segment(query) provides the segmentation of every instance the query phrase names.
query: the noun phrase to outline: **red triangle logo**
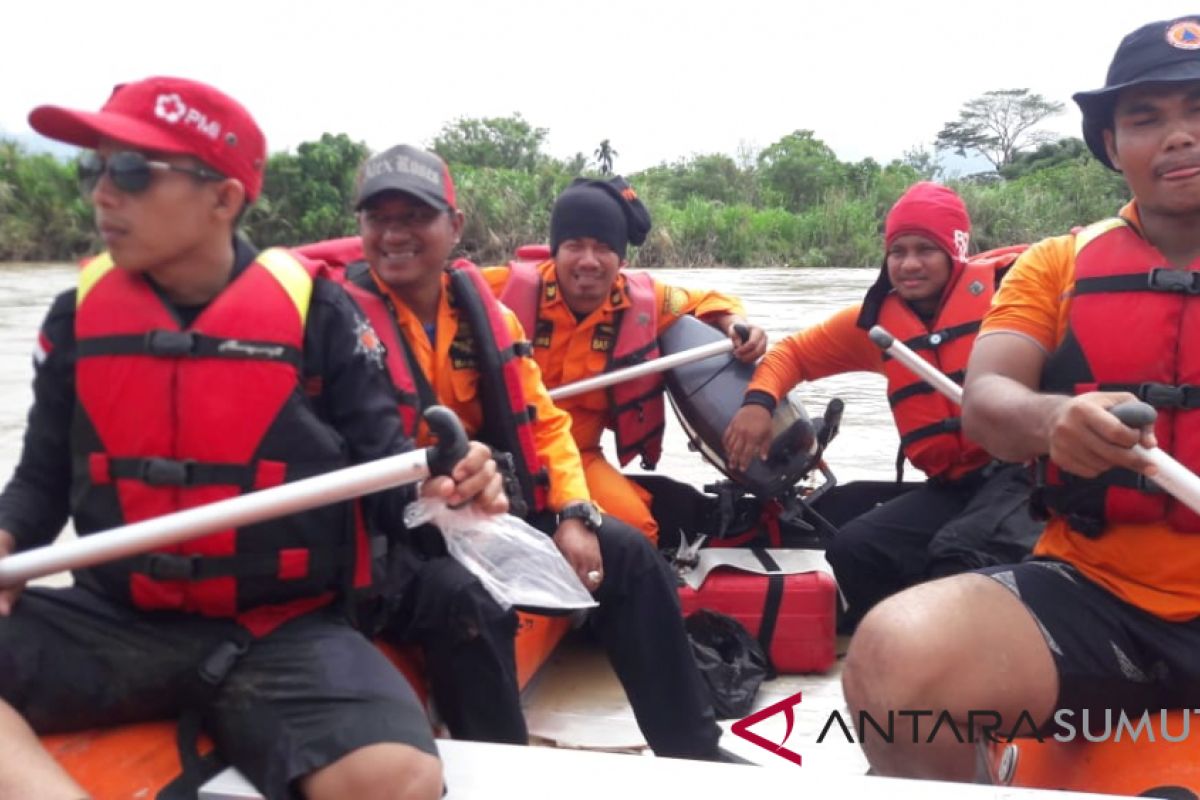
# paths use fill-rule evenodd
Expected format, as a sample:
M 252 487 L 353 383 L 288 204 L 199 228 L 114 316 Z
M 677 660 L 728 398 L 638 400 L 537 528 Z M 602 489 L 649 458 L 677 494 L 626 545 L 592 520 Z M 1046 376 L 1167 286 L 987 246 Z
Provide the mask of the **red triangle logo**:
M 795 719 L 793 708 L 801 702 L 801 693 L 797 693 L 762 709 L 734 723 L 731 728 L 734 734 L 756 745 L 788 760 L 798 765 L 802 764 L 801 755 L 784 746 L 792 731 Z M 783 713 L 786 727 L 782 743 L 775 743 L 749 730 L 749 727 L 771 717 Z

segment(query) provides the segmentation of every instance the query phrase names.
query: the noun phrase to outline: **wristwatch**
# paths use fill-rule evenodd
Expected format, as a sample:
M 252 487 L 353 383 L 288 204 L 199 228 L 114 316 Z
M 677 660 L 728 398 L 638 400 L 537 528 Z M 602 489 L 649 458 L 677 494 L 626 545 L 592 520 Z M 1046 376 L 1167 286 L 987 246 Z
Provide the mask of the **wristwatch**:
M 559 524 L 568 519 L 576 519 L 582 522 L 590 531 L 594 532 L 598 530 L 602 523 L 602 518 L 599 510 L 595 504 L 589 501 L 580 501 L 568 504 L 558 513 L 558 520 Z

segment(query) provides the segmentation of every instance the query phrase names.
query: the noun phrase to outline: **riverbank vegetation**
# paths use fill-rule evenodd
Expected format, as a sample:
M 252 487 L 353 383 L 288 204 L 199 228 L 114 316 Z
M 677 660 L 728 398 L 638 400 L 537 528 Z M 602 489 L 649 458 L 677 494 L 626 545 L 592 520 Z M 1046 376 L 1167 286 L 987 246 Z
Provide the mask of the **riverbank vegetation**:
M 882 222 L 886 211 L 908 185 L 922 179 L 942 179 L 962 194 L 974 220 L 974 250 L 1042 238 L 1112 214 L 1124 202 L 1125 183 L 1093 159 L 1079 139 L 1030 139 L 1025 148 L 1010 148 L 988 173 L 963 177 L 941 176 L 935 151 L 917 149 L 885 165 L 870 159 L 845 163 L 812 131 L 797 129 L 758 152 L 692 155 L 627 176 L 651 210 L 655 228 L 634 258 L 637 266 L 872 266 L 880 263 Z M 545 131 L 518 116 L 454 120 L 430 144 L 449 162 L 456 181 L 459 205 L 468 217 L 463 239 L 464 255 L 480 263 L 500 263 L 520 244 L 546 240 L 552 199 L 577 175 L 612 171 L 619 153 L 606 138 L 592 155 L 563 160 L 544 153 Z M 350 209 L 355 170 L 369 149 L 344 134 L 324 134 L 320 139 L 271 156 L 262 198 L 247 214 L 244 229 L 259 245 L 300 243 L 352 233 L 356 226 Z M 73 165 L 0 139 L 0 261 L 71 260 L 97 250 L 89 207 L 77 188 Z M 966 150 L 987 145 L 987 130 L 966 131 L 966 139 L 939 138 L 939 147 Z

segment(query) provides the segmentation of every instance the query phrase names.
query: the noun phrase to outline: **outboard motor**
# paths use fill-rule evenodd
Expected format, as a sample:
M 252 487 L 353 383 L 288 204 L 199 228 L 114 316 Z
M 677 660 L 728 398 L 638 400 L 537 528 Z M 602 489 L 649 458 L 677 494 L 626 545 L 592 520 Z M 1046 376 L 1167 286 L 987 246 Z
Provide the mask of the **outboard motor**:
M 773 419 L 773 437 L 768 458 L 755 460 L 744 473 L 732 471 L 727 465 L 721 441 L 725 431 L 741 404 L 744 393 L 754 371 L 754 365 L 742 363 L 725 353 L 668 370 L 665 377 L 668 395 L 692 446 L 717 468 L 748 491 L 763 500 L 781 497 L 819 465 L 821 451 L 836 431 L 840 415 L 841 400 L 832 401 L 824 419 L 813 424 L 794 390 L 777 406 Z M 691 316 L 683 316 L 659 336 L 660 349 L 665 356 L 725 338 L 721 332 Z

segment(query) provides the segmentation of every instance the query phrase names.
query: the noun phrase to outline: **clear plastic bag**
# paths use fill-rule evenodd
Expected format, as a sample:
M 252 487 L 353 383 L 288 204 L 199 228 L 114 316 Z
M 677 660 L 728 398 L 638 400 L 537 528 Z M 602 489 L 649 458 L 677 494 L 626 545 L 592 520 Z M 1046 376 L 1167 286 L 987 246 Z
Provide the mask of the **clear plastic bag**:
M 550 537 L 513 515 L 487 515 L 470 506 L 452 510 L 441 498 L 423 498 L 409 504 L 404 513 L 405 525 L 410 528 L 426 523 L 434 525 L 441 531 L 450 554 L 478 578 L 496 601 L 505 607 L 516 606 L 524 609 L 551 612 L 591 608 L 597 605 Z

